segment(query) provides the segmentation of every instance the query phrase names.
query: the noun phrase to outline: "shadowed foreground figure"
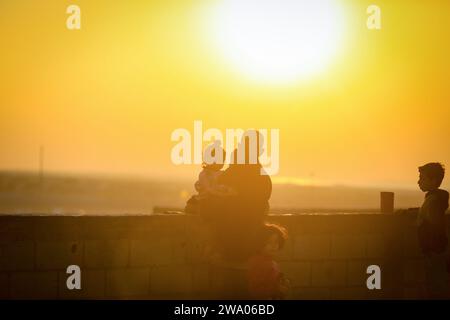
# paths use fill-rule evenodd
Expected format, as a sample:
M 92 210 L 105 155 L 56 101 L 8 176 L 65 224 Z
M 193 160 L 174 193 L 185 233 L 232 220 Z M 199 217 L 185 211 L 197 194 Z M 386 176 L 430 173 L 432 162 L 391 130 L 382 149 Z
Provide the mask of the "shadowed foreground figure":
M 246 299 L 250 298 L 269 299 L 279 299 L 284 297 L 287 289 L 287 283 L 284 278 L 273 258 L 273 253 L 282 247 L 285 237 L 285 230 L 279 226 L 265 224 L 265 219 L 269 209 L 269 200 L 272 193 L 272 182 L 269 175 L 266 174 L 258 158 L 263 154 L 263 136 L 255 130 L 245 132 L 238 147 L 231 155 L 232 162 L 226 170 L 215 173 L 214 188 L 203 197 L 198 187 L 199 194 L 188 201 L 185 211 L 189 213 L 199 214 L 208 225 L 212 235 L 214 258 L 212 262 L 216 267 L 217 283 L 212 285 L 217 298 L 228 299 Z
M 449 298 L 448 249 L 448 239 L 445 213 L 449 206 L 449 194 L 446 190 L 439 189 L 445 174 L 444 167 L 439 163 L 429 163 L 419 168 L 419 178 L 418 185 L 422 191 L 427 192 L 425 198 L 424 202 L 418 210 L 417 222 L 418 228 L 418 238 L 420 247 L 425 257 L 426 279 L 427 293 L 429 298 Z
M 257 250 L 258 243 L 255 235 L 263 225 L 265 217 L 268 211 L 272 187 L 270 176 L 262 174 L 263 169 L 258 159 L 262 152 L 262 136 L 255 130 L 255 135 L 257 143 L 253 144 L 257 155 L 255 163 L 251 163 L 250 158 L 251 146 L 249 133 L 244 134 L 242 141 L 238 148 L 243 148 L 245 154 L 244 163 L 237 163 L 238 157 L 238 150 L 233 151 L 234 162 L 218 178 L 220 184 L 234 190 L 234 194 L 227 197 L 213 196 L 200 203 L 200 214 L 210 225 L 215 236 L 216 243 L 224 259 L 237 262 L 244 261 Z

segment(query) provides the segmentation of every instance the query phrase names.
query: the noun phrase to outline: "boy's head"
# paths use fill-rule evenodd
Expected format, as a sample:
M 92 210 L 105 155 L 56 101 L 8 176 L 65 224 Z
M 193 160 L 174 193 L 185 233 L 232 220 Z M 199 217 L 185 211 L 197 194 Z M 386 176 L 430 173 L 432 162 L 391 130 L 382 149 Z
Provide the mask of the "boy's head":
M 418 184 L 421 190 L 425 192 L 434 190 L 438 189 L 441 184 L 444 177 L 445 171 L 444 166 L 440 163 L 428 163 L 419 167 L 419 177 Z
M 287 238 L 287 231 L 282 227 L 275 224 L 265 224 L 262 230 L 262 244 L 263 242 L 262 252 L 271 256 L 274 256 L 278 251 L 278 250 L 282 249 Z

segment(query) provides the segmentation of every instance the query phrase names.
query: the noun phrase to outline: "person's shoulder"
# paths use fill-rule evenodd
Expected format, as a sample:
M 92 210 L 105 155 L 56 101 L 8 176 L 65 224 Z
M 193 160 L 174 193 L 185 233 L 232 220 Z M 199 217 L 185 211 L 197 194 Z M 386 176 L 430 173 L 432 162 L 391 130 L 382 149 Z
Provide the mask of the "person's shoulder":
M 430 193 L 428 197 L 427 195 L 427 202 L 430 203 L 448 204 L 449 198 L 449 193 L 445 190 L 442 189 L 438 189 L 431 192 Z
M 445 190 L 441 189 L 437 189 L 439 190 L 436 190 L 436 196 L 441 199 L 446 200 L 448 201 L 449 197 L 449 192 Z

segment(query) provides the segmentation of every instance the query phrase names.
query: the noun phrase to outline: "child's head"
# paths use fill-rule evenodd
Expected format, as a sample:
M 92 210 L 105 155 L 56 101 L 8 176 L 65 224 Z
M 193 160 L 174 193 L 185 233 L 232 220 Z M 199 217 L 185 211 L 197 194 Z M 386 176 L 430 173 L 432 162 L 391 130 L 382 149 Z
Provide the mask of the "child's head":
M 444 177 L 445 171 L 444 166 L 440 163 L 428 163 L 419 167 L 419 177 L 418 184 L 421 190 L 427 192 L 425 191 L 430 191 L 438 189 L 441 184 Z
M 271 256 L 274 256 L 278 251 L 282 249 L 284 245 L 287 238 L 287 230 L 282 227 L 275 224 L 265 224 L 262 229 L 261 233 L 262 247 L 262 252 Z
M 204 156 L 204 161 L 202 165 L 202 167 L 206 169 L 215 171 L 219 171 L 223 168 L 226 156 L 226 151 L 222 148 L 213 144 L 212 144 L 205 149 Z M 216 158 L 216 150 L 219 150 L 219 152 L 222 152 L 222 157 L 220 160 L 220 156 Z M 208 164 L 207 162 L 208 158 L 210 160 Z M 212 157 L 212 162 L 211 160 Z

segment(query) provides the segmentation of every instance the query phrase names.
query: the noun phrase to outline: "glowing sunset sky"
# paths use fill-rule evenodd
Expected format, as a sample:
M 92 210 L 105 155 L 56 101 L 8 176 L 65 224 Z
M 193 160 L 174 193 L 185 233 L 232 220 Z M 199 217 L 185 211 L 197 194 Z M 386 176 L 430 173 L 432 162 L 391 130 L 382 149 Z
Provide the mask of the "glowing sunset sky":
M 306 42 L 296 42 L 297 31 L 288 32 L 293 54 L 289 56 L 297 73 L 292 76 L 289 61 L 269 60 L 267 51 L 278 43 L 270 28 L 261 27 L 262 32 L 254 42 L 261 46 L 261 65 L 239 65 L 240 51 L 255 54 L 256 45 L 246 47 L 246 39 L 235 39 L 236 29 L 217 29 L 220 19 L 234 19 L 233 12 L 217 11 L 221 1 L 3 1 L 0 5 L 0 148 L 0 170 L 37 170 L 39 145 L 45 145 L 45 167 L 47 171 L 78 173 L 125 174 L 149 177 L 195 177 L 201 169 L 197 166 L 174 166 L 170 160 L 171 132 L 178 128 L 192 129 L 194 120 L 202 120 L 205 128 L 280 128 L 280 164 L 279 181 L 310 181 L 363 185 L 397 185 L 414 186 L 417 180 L 417 166 L 430 161 L 441 161 L 450 168 L 450 42 L 450 1 L 328 1 L 336 6 L 327 17 L 333 19 L 327 27 L 340 32 L 323 33 L 319 61 L 314 50 L 304 57 L 302 47 L 320 36 L 322 24 L 315 30 L 317 37 L 306 37 Z M 371 4 L 378 4 L 382 13 L 382 30 L 366 29 L 366 7 Z M 81 30 L 66 29 L 66 7 L 73 3 L 81 7 Z M 292 21 L 291 1 L 278 1 L 279 11 L 269 20 L 277 31 L 277 22 Z M 239 23 L 265 13 L 252 1 L 239 16 Z M 318 66 L 313 72 L 306 72 L 305 65 L 297 65 L 296 56 Z M 319 13 L 310 16 L 324 17 Z M 257 81 L 276 79 L 281 81 Z

